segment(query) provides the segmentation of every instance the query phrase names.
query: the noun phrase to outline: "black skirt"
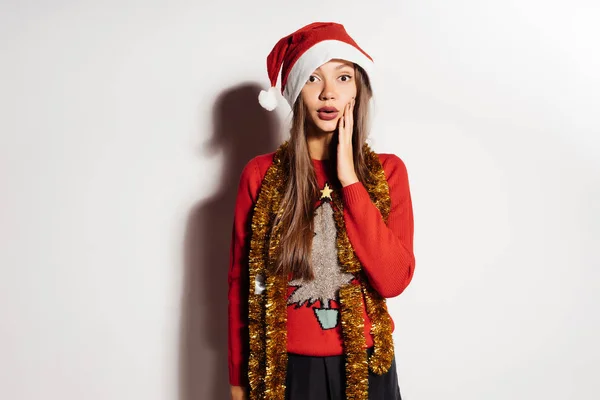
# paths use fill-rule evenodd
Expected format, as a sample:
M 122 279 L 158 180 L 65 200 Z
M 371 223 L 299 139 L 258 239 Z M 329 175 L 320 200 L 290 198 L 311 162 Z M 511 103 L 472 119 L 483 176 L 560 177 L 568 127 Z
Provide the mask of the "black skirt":
M 345 355 L 320 357 L 308 356 L 288 353 L 288 361 L 286 381 L 286 400 L 345 400 Z M 369 400 L 401 400 L 396 365 L 394 357 L 390 369 L 384 375 L 377 375 L 369 370 L 368 382 L 369 386 Z M 368 358 L 372 355 L 373 347 L 367 349 Z

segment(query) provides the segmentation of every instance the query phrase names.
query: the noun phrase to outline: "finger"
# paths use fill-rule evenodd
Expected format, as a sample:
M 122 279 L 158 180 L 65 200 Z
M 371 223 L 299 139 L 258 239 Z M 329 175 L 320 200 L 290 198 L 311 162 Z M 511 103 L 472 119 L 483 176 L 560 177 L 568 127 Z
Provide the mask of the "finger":
M 340 123 L 342 128 L 340 130 L 340 136 L 339 140 L 341 144 L 345 144 L 346 142 L 346 107 L 345 105 L 342 111 L 342 118 L 340 118 Z
M 352 141 L 352 133 L 354 130 L 354 101 L 353 99 L 348 107 L 348 129 L 350 132 L 350 138 Z
M 346 139 L 347 143 L 351 142 L 352 136 L 352 114 L 351 103 L 349 102 L 346 109 L 345 116 L 344 126 L 346 131 Z

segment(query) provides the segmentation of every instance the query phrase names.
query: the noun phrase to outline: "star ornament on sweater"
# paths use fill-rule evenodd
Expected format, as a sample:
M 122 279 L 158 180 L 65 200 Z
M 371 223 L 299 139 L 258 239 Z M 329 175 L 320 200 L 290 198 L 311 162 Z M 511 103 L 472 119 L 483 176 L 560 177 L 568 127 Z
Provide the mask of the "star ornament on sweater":
M 328 183 L 325 183 L 324 189 L 320 190 L 321 194 L 320 200 L 327 199 L 332 200 L 331 193 L 334 191 L 329 187 Z

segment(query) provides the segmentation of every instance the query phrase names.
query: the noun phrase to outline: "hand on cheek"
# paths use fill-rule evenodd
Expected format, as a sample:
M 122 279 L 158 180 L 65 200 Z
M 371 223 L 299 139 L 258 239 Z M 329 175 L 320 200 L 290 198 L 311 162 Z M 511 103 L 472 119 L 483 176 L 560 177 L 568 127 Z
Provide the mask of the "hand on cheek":
M 343 114 L 339 120 L 338 131 L 337 164 L 337 170 L 338 178 L 343 186 L 347 186 L 356 182 L 359 182 L 354 168 L 352 143 L 353 129 L 353 111 L 355 103 L 354 97 L 352 100 L 344 107 Z

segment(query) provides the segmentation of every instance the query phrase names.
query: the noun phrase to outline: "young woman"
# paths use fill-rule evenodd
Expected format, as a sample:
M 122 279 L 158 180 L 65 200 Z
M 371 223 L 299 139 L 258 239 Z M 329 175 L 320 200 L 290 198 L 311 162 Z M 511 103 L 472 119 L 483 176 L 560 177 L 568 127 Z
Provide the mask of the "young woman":
M 372 94 L 370 79 L 372 60 L 337 23 L 313 23 L 281 39 L 266 59 L 272 88 L 259 94 L 260 104 L 271 111 L 275 106 L 274 92 L 280 68 L 282 93 L 292 108 L 293 116 L 290 138 L 274 152 L 257 156 L 246 165 L 241 175 L 236 202 L 229 268 L 229 368 L 232 399 L 305 400 L 370 399 L 400 399 L 392 335 L 394 324 L 387 310 L 385 299 L 400 295 L 411 281 L 415 266 L 413 250 L 413 213 L 406 166 L 395 154 L 375 154 L 366 143 L 369 105 Z

